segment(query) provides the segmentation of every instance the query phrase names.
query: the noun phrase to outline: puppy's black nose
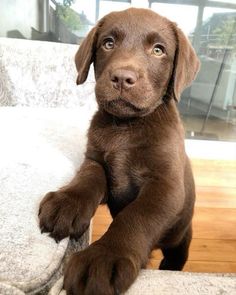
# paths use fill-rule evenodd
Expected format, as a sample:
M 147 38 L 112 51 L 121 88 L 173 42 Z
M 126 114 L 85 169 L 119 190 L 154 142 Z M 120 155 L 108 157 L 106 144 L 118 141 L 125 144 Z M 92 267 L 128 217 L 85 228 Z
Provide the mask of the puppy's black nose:
M 132 71 L 124 69 L 117 69 L 112 72 L 110 77 L 111 79 L 112 84 L 115 89 L 124 89 L 126 90 L 134 86 L 138 78 L 136 73 Z

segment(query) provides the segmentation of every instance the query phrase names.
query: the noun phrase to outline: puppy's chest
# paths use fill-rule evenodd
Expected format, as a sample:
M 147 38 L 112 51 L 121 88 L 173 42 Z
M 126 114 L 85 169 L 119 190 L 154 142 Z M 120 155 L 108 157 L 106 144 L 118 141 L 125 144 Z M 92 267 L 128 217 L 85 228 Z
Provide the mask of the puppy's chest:
M 104 159 L 107 182 L 107 203 L 113 217 L 121 211 L 125 207 L 131 202 L 137 198 L 140 189 L 145 181 L 145 175 L 147 175 L 149 170 L 146 164 L 145 157 L 141 148 L 137 147 L 131 147 L 127 144 L 126 148 L 124 147 L 120 149 L 113 151 L 109 151 L 104 153 Z
M 132 165 L 130 162 L 130 152 L 127 150 L 121 150 L 119 151 L 105 152 L 104 155 L 104 160 L 107 178 L 109 183 L 109 191 L 110 189 L 113 194 L 118 194 L 123 192 L 127 190 L 127 188 L 131 185 L 132 179 Z
M 122 194 L 131 189 L 131 186 L 139 186 L 139 181 L 140 177 L 137 172 L 138 172 L 137 166 L 139 161 L 140 155 L 137 154 L 138 151 L 141 152 L 141 151 L 137 143 L 138 142 L 135 137 L 128 132 L 122 131 L 124 132 L 116 132 L 110 135 L 105 141 L 105 138 L 100 146 L 100 149 L 103 150 L 103 159 L 104 163 L 109 184 L 109 188 L 112 194 L 115 195 Z
M 117 152 L 108 152 L 104 154 L 104 165 L 107 181 L 107 203 L 110 209 L 112 215 L 114 216 L 127 205 L 134 200 L 137 196 L 141 185 L 140 178 L 134 173 L 135 169 L 134 165 L 130 158 L 130 150 L 121 150 Z
M 124 130 L 120 130 L 119 132 L 109 132 L 109 136 L 101 130 L 97 130 L 96 135 L 93 139 L 93 143 L 97 150 L 101 152 L 101 161 L 105 171 L 107 180 L 107 203 L 113 216 L 114 216 L 127 205 L 136 198 L 145 178 L 144 176 L 148 170 L 145 159 L 145 152 L 143 149 L 143 143 L 133 134 Z

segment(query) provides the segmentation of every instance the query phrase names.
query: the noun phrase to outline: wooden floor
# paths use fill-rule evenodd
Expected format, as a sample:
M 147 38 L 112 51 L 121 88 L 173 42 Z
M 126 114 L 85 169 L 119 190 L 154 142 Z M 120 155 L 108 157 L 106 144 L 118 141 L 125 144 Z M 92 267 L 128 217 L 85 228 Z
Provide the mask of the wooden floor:
M 193 222 L 193 238 L 190 249 L 190 254 L 189 259 L 184 268 L 185 271 L 200 272 L 232 272 L 236 273 L 236 161 L 208 160 L 192 160 L 192 165 L 194 173 L 196 185 L 197 197 Z M 97 240 L 107 229 L 112 220 L 106 206 L 100 206 L 97 211 L 93 221 L 93 228 L 92 241 Z M 159 263 L 162 256 L 159 250 L 152 251 L 152 256 L 148 264 L 147 268 L 158 268 Z

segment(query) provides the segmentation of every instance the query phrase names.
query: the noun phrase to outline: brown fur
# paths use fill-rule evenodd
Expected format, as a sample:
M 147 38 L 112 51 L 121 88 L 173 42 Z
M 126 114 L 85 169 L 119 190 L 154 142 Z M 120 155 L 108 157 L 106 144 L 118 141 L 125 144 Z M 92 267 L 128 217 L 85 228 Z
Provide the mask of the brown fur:
M 96 96 L 99 108 L 93 118 L 88 134 L 88 144 L 84 162 L 72 182 L 58 191 L 47 194 L 40 204 L 39 218 L 42 231 L 50 232 L 51 236 L 58 241 L 67 236 L 78 239 L 86 229 L 99 203 L 107 203 L 114 219 L 108 230 L 101 239 L 91 245 L 87 249 L 72 256 L 66 268 L 64 286 L 68 294 L 117 294 L 128 289 L 137 276 L 140 268 L 145 267 L 151 250 L 157 247 L 162 250 L 164 256 L 159 269 L 181 270 L 186 262 L 192 233 L 191 226 L 195 196 L 194 185 L 191 169 L 184 147 L 184 132 L 176 106 L 182 91 L 194 79 L 199 67 L 199 62 L 191 45 L 175 24 L 151 11 L 143 9 L 130 9 L 120 12 L 115 12 L 105 16 L 89 34 L 80 47 L 75 58 L 78 74 L 77 84 L 81 84 L 86 80 L 90 65 L 94 63 L 96 82 Z M 154 54 L 153 48 L 156 43 L 160 44 L 162 51 L 160 56 Z M 114 42 L 106 45 L 107 37 Z

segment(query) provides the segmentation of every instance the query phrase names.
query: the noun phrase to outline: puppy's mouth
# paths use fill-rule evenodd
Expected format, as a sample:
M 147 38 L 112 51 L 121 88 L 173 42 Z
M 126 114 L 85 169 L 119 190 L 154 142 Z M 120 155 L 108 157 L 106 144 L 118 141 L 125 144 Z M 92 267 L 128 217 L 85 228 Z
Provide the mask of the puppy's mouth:
M 105 103 L 104 106 L 105 110 L 112 114 L 121 117 L 132 117 L 136 115 L 138 115 L 139 116 L 142 112 L 143 114 L 144 109 L 138 107 L 126 100 L 121 97 L 118 98 L 113 100 Z
M 143 110 L 142 109 L 137 107 L 131 103 L 122 98 L 118 98 L 118 99 L 111 101 L 110 103 L 114 106 L 119 108 L 131 110 L 135 112 L 139 112 Z

